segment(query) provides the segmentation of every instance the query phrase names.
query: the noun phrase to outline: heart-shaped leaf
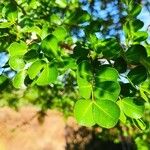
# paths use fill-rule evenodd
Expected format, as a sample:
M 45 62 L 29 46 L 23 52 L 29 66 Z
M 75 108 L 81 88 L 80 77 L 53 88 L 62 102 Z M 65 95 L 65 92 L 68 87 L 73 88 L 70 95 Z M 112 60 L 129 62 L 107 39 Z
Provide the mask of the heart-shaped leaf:
M 114 127 L 117 123 L 120 115 L 120 110 L 117 104 L 109 100 L 99 100 L 95 101 L 85 100 L 78 100 L 75 105 L 74 111 L 75 117 L 80 124 L 86 126 L 92 126 L 96 123 L 100 126 L 106 128 L 110 128 Z

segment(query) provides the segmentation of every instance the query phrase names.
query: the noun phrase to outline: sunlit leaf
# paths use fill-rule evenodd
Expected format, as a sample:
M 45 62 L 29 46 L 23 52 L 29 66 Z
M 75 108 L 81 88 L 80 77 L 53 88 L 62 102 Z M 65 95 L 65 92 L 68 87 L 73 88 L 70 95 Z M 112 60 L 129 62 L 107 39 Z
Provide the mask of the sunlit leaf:
M 41 44 L 41 48 L 44 53 L 49 56 L 57 56 L 58 54 L 59 49 L 58 46 L 58 42 L 57 38 L 53 35 L 49 34 L 51 35 L 49 35 L 45 38 L 42 40 Z
M 47 85 L 54 82 L 55 81 L 56 81 L 58 74 L 57 68 L 56 68 L 55 64 L 49 64 L 51 65 L 47 64 L 44 66 L 44 67 L 43 71 L 41 73 L 36 82 L 38 84 L 36 85 L 41 85 L 42 86 Z
M 120 114 L 120 110 L 117 104 L 111 101 L 107 100 L 98 100 L 95 102 L 94 103 L 93 113 L 95 122 L 100 126 L 106 128 L 110 128 L 114 127 L 117 123 L 119 119 Z
M 24 83 L 24 82 L 26 75 L 26 70 L 21 70 L 23 71 L 18 72 L 13 79 L 13 86 L 16 88 L 21 88 L 25 86 Z
M 93 102 L 89 100 L 78 100 L 75 105 L 74 110 L 74 114 L 77 121 L 80 125 L 89 126 L 89 127 L 94 125 L 95 123 L 93 113 Z
M 142 100 L 129 97 L 127 97 L 121 100 L 123 112 L 128 116 L 135 119 L 141 118 L 143 116 L 144 108 L 144 102 Z
M 12 69 L 18 71 L 24 68 L 25 67 L 25 63 L 22 57 L 18 56 L 14 56 L 9 59 L 9 64 Z
M 20 43 L 14 42 L 8 47 L 8 51 L 11 57 L 19 55 L 24 55 L 27 51 L 27 47 L 26 43 L 21 41 Z
M 44 67 L 45 61 L 41 60 L 38 60 L 36 61 L 30 66 L 28 70 L 28 74 L 30 78 L 30 79 L 34 79 L 40 72 L 43 67 Z

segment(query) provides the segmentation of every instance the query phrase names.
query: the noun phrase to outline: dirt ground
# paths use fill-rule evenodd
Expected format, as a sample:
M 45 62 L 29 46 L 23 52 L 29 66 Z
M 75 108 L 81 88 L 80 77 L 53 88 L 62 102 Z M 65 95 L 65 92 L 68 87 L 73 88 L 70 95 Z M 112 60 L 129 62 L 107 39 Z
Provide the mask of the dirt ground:
M 44 118 L 45 118 L 43 122 L 44 123 L 40 123 L 37 114 L 36 116 L 37 112 L 36 108 L 30 107 L 26 107 L 22 108 L 17 112 L 9 108 L 1 108 L 0 111 L 0 150 L 64 150 L 66 146 L 66 142 L 65 133 L 66 135 L 65 128 L 65 122 L 63 116 L 62 118 L 62 114 L 56 111 L 49 110 Z
M 28 106 L 21 108 L 18 112 L 9 108 L 0 108 L 0 150 L 101 150 L 123 150 L 122 144 L 115 144 L 109 141 L 103 142 L 96 138 L 94 133 L 92 129 L 79 126 L 73 117 L 69 117 L 66 121 L 63 116 L 59 111 L 53 110 L 49 110 L 44 117 L 38 117 L 40 116 L 37 109 L 34 107 Z M 100 128 L 98 128 L 98 132 L 102 132 Z M 97 132 L 97 128 L 95 131 Z M 132 150 L 132 148 L 129 149 Z M 128 146 L 129 148 L 129 143 Z

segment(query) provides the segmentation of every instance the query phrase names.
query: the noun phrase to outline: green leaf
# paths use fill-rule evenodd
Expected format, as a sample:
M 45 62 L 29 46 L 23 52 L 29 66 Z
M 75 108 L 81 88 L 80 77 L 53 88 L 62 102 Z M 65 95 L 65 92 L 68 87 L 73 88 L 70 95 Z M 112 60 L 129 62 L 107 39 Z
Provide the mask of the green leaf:
M 117 105 L 119 106 L 120 110 L 120 115 L 119 120 L 120 118 L 121 122 L 125 124 L 127 119 L 127 118 L 124 113 L 122 109 L 122 104 L 120 99 L 118 102 L 117 100 Z
M 12 22 L 15 22 L 16 21 L 18 17 L 18 13 L 17 6 L 16 7 L 15 3 L 10 3 L 8 4 L 4 7 L 2 11 L 4 16 L 7 17 L 8 20 Z
M 89 100 L 78 100 L 75 105 L 74 110 L 74 114 L 77 121 L 80 125 L 82 125 L 90 127 L 94 125 L 95 123 L 93 115 L 93 102 Z
M 62 22 L 62 21 L 59 15 L 57 14 L 52 14 L 50 17 L 50 22 L 54 24 L 60 25 Z
M 81 9 L 82 8 L 78 8 L 73 12 L 72 12 L 68 20 L 67 19 L 67 23 L 68 23 L 71 24 L 69 23 L 74 24 L 80 24 L 90 20 L 91 17 L 88 12 Z
M 121 57 L 120 57 L 116 59 L 114 63 L 114 67 L 119 73 L 123 73 L 126 72 L 127 68 L 127 64 L 125 60 Z
M 80 96 L 86 99 L 90 99 L 92 91 L 92 84 L 87 81 L 88 80 L 81 78 L 78 74 L 77 76 L 77 81 L 79 88 Z
M 26 76 L 26 70 L 21 70 L 23 71 L 18 72 L 13 79 L 13 86 L 16 88 L 22 88 L 26 85 L 24 85 L 24 81 Z
M 121 47 L 116 38 L 111 38 L 104 40 L 102 43 L 102 52 L 104 56 L 104 57 L 109 58 L 116 58 L 120 56 Z
M 98 69 L 100 70 L 97 70 L 96 75 L 95 73 L 96 80 L 99 80 L 99 82 L 104 81 L 117 81 L 117 80 L 119 76 L 119 75 L 116 69 L 112 68 L 113 67 L 102 66 Z
M 15 23 L 11 22 L 1 22 L 0 24 L 0 28 L 3 28 L 1 29 L 5 28 L 9 28 Z
M 140 61 L 141 64 L 147 69 L 149 74 L 150 74 L 150 57 L 144 58 L 143 56 Z
M 121 100 L 123 112 L 129 117 L 136 119 L 138 119 L 142 117 L 144 112 L 144 104 L 142 100 L 136 99 L 131 97 L 127 97 Z
M 9 62 L 10 67 L 14 70 L 19 71 L 25 67 L 25 63 L 21 56 L 12 56 L 14 57 L 10 57 Z
M 144 31 L 139 31 L 134 33 L 134 37 L 133 38 L 134 42 L 138 42 L 145 41 L 148 37 L 148 33 Z
M 26 32 L 31 33 L 35 32 L 35 33 L 41 37 L 42 31 L 38 26 L 34 26 L 30 27 L 31 26 L 25 26 L 22 30 L 21 28 L 21 32 L 26 33 Z
M 140 86 L 140 92 L 141 96 L 144 100 L 148 102 L 149 101 L 150 93 L 150 81 L 148 78 L 147 80 L 143 82 Z M 149 97 L 148 98 L 148 96 L 149 96 Z
M 55 3 L 61 8 L 65 8 L 67 5 L 67 1 L 65 0 L 56 0 Z
M 32 62 L 38 59 L 39 55 L 40 54 L 36 51 L 38 50 L 29 50 L 23 57 L 24 60 L 28 62 Z
M 134 20 L 130 20 L 125 23 L 123 27 L 123 29 L 125 33 L 126 37 L 130 39 L 134 34 L 135 33 L 144 26 L 144 23 L 141 21 L 137 19 L 132 19 Z
M 30 79 L 34 79 L 40 72 L 44 66 L 45 62 L 46 61 L 40 60 L 35 61 L 31 66 L 30 66 L 28 70 L 28 74 Z
M 46 64 L 44 67 L 44 69 L 41 73 L 39 77 L 36 82 L 38 84 L 36 85 L 41 85 L 42 86 L 47 85 L 54 82 L 55 81 L 56 81 L 58 74 L 57 68 L 56 68 L 55 64 L 51 63 L 53 64 L 48 65 L 50 64 Z
M 51 34 L 47 36 L 47 37 L 42 40 L 41 44 L 41 48 L 44 53 L 48 56 L 50 56 L 53 57 L 51 56 L 56 57 L 58 55 L 59 49 L 58 45 L 58 41 L 56 37 L 53 35 Z
M 131 16 L 136 17 L 139 15 L 142 9 L 142 6 L 141 5 L 136 3 L 137 4 L 133 4 L 132 6 L 132 10 L 130 12 Z
M 111 101 L 107 100 L 98 100 L 95 102 L 94 103 L 93 113 L 95 122 L 100 126 L 106 128 L 110 128 L 114 127 L 117 123 L 119 119 L 120 114 L 120 110 L 117 104 Z
M 147 57 L 147 55 L 145 47 L 141 45 L 137 44 L 135 45 L 131 45 L 133 46 L 129 47 L 125 54 L 126 57 L 129 63 L 135 64 L 140 63 L 140 60 Z
M 120 87 L 119 83 L 113 81 L 109 81 L 99 82 L 99 80 L 97 80 L 95 81 L 94 96 L 98 99 L 106 99 L 114 101 L 116 101 L 120 93 Z
M 77 67 L 76 60 L 70 57 L 62 57 L 65 70 L 66 69 L 73 69 L 73 70 L 77 69 Z
M 82 62 L 78 64 L 78 70 L 77 71 L 78 75 L 84 79 L 89 80 L 91 79 L 93 75 L 92 74 L 92 70 L 91 72 L 92 68 L 92 67 L 90 63 L 86 60 L 82 61 Z
M 134 124 L 134 125 L 140 129 L 141 130 L 145 130 L 146 129 L 146 125 L 142 119 L 134 119 L 132 120 Z
M 95 77 L 95 83 L 94 94 L 97 99 L 101 98 L 102 99 L 106 99 L 114 101 L 116 101 L 119 95 L 120 91 L 120 86 L 118 82 L 117 81 L 119 75 L 117 71 L 113 68 L 104 66 L 101 66 L 99 70 L 96 72 Z
M 64 40 L 67 35 L 67 32 L 64 27 L 58 27 L 58 29 L 57 27 L 53 33 L 54 36 L 60 41 Z
M 8 51 L 11 57 L 19 55 L 24 55 L 25 54 L 27 50 L 27 46 L 26 43 L 21 41 L 20 43 L 14 42 L 8 47 Z
M 73 56 L 76 58 L 87 58 L 87 56 L 89 53 L 89 49 L 87 49 L 83 47 L 79 44 L 76 44 L 78 45 L 74 48 L 73 52 Z
M 8 78 L 4 75 L 0 75 L 0 85 L 4 83 Z
M 141 66 L 138 66 L 133 69 L 131 70 L 130 71 L 127 76 L 128 76 L 128 77 L 132 83 L 137 85 L 146 80 L 147 76 L 147 69 L 146 71 L 145 67 Z

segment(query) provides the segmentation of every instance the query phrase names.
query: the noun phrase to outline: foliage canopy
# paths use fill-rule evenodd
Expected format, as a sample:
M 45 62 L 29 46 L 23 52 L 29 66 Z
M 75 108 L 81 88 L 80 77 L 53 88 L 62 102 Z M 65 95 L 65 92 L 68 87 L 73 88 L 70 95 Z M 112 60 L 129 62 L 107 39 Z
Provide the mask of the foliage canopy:
M 2 88 L 9 77 L 15 88 L 36 87 L 46 87 L 51 89 L 51 94 L 59 99 L 63 95 L 65 100 L 69 96 L 74 103 L 77 99 L 74 109 L 74 116 L 81 125 L 90 126 L 97 124 L 102 127 L 107 128 L 113 128 L 119 121 L 125 124 L 127 122 L 134 123 L 142 129 L 146 128 L 144 122 L 141 126 L 141 119 L 144 113 L 145 105 L 149 103 L 150 93 L 150 47 L 148 41 L 148 32 L 141 30 L 144 25 L 142 21 L 136 18 L 141 13 L 142 5 L 132 0 L 123 0 L 118 5 L 123 9 L 124 13 L 119 20 L 123 20 L 120 25 L 123 28 L 119 31 L 123 34 L 114 36 L 105 33 L 109 25 L 114 24 L 104 20 L 97 15 L 94 15 L 92 8 L 84 7 L 84 1 L 72 0 L 50 0 L 43 0 L 39 1 L 35 0 L 16 0 L 4 1 L 0 2 L 0 46 L 1 54 L 5 51 L 5 58 L 9 58 L 1 67 L 0 83 Z M 86 3 L 91 6 L 93 0 Z M 47 106 L 49 102 L 42 102 Z

